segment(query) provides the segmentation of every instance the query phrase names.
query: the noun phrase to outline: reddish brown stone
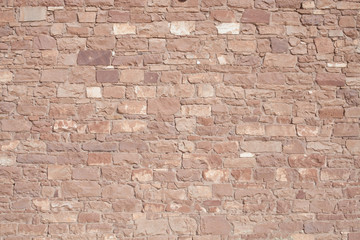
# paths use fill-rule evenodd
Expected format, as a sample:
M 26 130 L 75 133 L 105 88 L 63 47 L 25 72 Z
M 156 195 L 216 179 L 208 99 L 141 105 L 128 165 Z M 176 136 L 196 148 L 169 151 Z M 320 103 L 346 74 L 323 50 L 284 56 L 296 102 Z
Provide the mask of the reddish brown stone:
M 98 213 L 88 213 L 84 212 L 79 214 L 78 221 L 81 223 L 87 223 L 100 222 L 100 214 Z
M 323 23 L 323 16 L 319 15 L 305 15 L 301 18 L 301 22 L 305 25 L 316 26 L 322 25 Z
M 150 72 L 145 72 L 144 75 L 144 82 L 147 83 L 157 83 L 159 80 L 159 75 L 158 73 Z
M 270 13 L 264 10 L 254 9 L 248 9 L 244 11 L 244 12 L 241 19 L 241 22 L 245 23 L 264 24 L 269 24 L 270 22 Z
M 311 168 L 315 167 L 316 168 L 324 166 L 325 162 L 325 156 L 318 154 L 311 154 L 309 155 L 290 155 L 289 158 L 289 164 L 291 167 L 302 168 Z
M 340 87 L 345 85 L 345 75 L 338 73 L 318 73 L 316 77 L 316 82 L 321 86 L 335 86 Z
M 288 50 L 288 41 L 285 39 L 271 38 L 271 44 L 272 52 L 275 53 L 286 53 Z
M 49 36 L 45 35 L 39 35 L 38 37 L 34 38 L 33 45 L 34 48 L 37 49 L 43 50 L 50 49 L 56 49 L 56 40 L 53 38 Z
M 77 61 L 78 65 L 89 65 L 93 66 L 100 65 L 110 65 L 111 51 L 101 50 L 81 50 L 78 55 Z
M 176 98 L 158 98 L 156 99 L 150 99 L 149 98 L 147 110 L 148 108 L 148 114 L 158 114 L 171 115 L 177 113 L 180 109 L 180 104 L 178 99 Z
M 276 0 L 276 3 L 277 7 L 282 8 L 289 8 L 293 9 L 300 8 L 301 6 L 302 0 Z
M 329 119 L 336 118 L 343 118 L 344 114 L 344 109 L 341 107 L 324 107 L 319 110 L 319 117 L 322 118 L 331 118 Z
M 231 232 L 232 228 L 230 224 L 226 219 L 224 216 L 205 216 L 201 218 L 201 232 L 205 234 L 222 235 L 227 235 Z
M 352 124 L 343 123 L 339 123 L 334 126 L 334 130 L 333 132 L 334 136 L 358 136 L 360 132 L 359 128 L 359 124 L 358 123 Z
M 334 47 L 333 43 L 330 38 L 321 37 L 314 39 L 316 47 L 318 53 L 321 54 L 330 54 L 334 52 Z
M 140 66 L 142 64 L 143 60 L 143 56 L 137 55 L 133 55 L 135 56 L 120 56 L 114 57 L 112 64 L 114 65 L 131 66 Z
M 327 233 L 333 230 L 333 224 L 329 222 L 309 222 L 304 224 L 304 232 L 308 234 L 319 233 Z
M 209 14 L 216 20 L 222 22 L 235 22 L 236 19 L 235 16 L 234 12 L 226 10 L 214 10 Z
M 97 82 L 104 83 L 117 83 L 119 80 L 119 74 L 117 70 L 98 70 L 96 73 L 96 78 Z

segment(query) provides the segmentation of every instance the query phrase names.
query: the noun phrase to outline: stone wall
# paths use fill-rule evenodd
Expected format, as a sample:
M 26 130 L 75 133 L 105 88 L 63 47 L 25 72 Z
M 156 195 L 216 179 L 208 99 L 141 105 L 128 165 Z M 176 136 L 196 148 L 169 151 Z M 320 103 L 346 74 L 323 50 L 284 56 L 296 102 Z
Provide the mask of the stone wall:
M 0 113 L 0 240 L 47 239 L 66 239 L 209 240 L 232 239 L 360 240 L 360 100 L 359 96 L 360 82 L 360 0 L 354 0 L 89 0 L 0 0 L 0 82 L 1 90 Z

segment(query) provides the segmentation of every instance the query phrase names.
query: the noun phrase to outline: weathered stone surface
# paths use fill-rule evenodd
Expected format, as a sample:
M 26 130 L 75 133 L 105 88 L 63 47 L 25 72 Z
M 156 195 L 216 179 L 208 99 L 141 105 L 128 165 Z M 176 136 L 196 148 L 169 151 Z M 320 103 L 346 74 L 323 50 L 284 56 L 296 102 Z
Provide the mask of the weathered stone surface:
M 245 10 L 242 16 L 241 21 L 242 23 L 246 23 L 263 24 L 269 24 L 270 20 L 270 13 L 266 11 L 257 9 L 249 9 Z
M 277 54 L 267 53 L 264 60 L 264 64 L 265 66 L 274 67 L 281 67 L 285 68 L 286 67 L 291 68 L 296 66 L 297 62 L 297 57 L 289 54 Z
M 360 152 L 360 141 L 358 140 L 347 140 L 346 142 L 346 146 L 349 151 L 353 154 L 359 154 Z
M 280 8 L 300 8 L 301 6 L 302 1 L 300 0 L 276 0 L 277 6 Z
M 295 126 L 291 125 L 267 125 L 265 128 L 266 135 L 273 136 L 296 136 Z
M 17 82 L 37 82 L 40 80 L 40 76 L 39 71 L 30 69 L 24 69 L 16 71 L 14 81 Z M 3 81 L 10 81 L 10 75 L 9 73 L 5 73 L 5 78 L 4 76 Z
M 241 146 L 241 148 L 248 152 L 281 152 L 282 150 L 282 146 L 281 142 L 273 141 L 264 142 L 260 141 L 245 141 Z
M 46 20 L 46 14 L 47 10 L 46 7 L 32 7 L 29 6 L 25 7 L 21 7 L 20 10 L 20 16 L 19 21 L 25 21 L 23 22 L 32 21 L 41 21 Z
M 89 98 L 101 98 L 102 96 L 102 92 L 100 87 L 87 87 L 86 90 L 86 96 Z
M 318 73 L 316 77 L 316 82 L 321 86 L 344 86 L 345 84 L 345 77 L 343 74 L 337 73 Z
M 197 227 L 197 223 L 195 219 L 188 217 L 173 217 L 169 218 L 169 223 L 171 230 L 178 234 L 189 234 L 191 235 L 196 233 Z
M 57 165 L 50 165 L 48 168 L 48 179 L 53 180 L 67 180 L 71 179 L 71 169 L 69 166 Z
M 115 133 L 125 133 L 138 132 L 142 132 L 147 128 L 147 124 L 145 121 L 137 120 L 121 120 L 123 121 L 119 121 L 113 122 L 113 127 L 112 132 Z
M 289 165 L 292 167 L 304 168 L 308 168 L 317 167 L 315 168 L 322 167 L 325 163 L 325 156 L 318 154 L 311 154 L 309 155 L 291 155 L 289 158 Z
M 11 132 L 29 132 L 32 126 L 32 123 L 29 121 L 22 119 L 18 120 L 14 119 L 9 119 L 7 120 L 5 119 L 1 121 L 1 127 L 2 131 Z
M 34 48 L 42 50 L 56 49 L 56 40 L 52 37 L 45 35 L 39 35 L 39 36 L 35 38 L 33 44 Z
M 139 219 L 137 220 L 136 221 L 136 225 L 137 227 L 135 231 L 135 236 L 145 236 L 162 235 L 166 234 L 169 229 L 169 224 L 167 220 L 163 219 L 150 220 L 144 219 Z
M 120 82 L 125 83 L 130 83 L 128 84 L 135 83 L 140 83 L 144 81 L 144 71 L 142 70 L 123 70 L 122 72 L 121 70 L 120 81 Z
M 360 81 L 359 0 L 59 0 L 0 0 L 0 238 L 8 240 L 39 239 L 105 239 L 168 240 L 274 239 L 311 240 L 359 240 L 360 190 L 359 183 L 360 155 Z
M 67 80 L 68 76 L 68 74 L 67 69 L 47 69 L 42 72 L 42 73 L 40 81 L 43 82 L 64 82 Z
M 15 164 L 16 163 L 16 159 L 15 155 L 4 153 L 0 153 L 0 166 L 10 166 Z
M 236 40 L 232 41 L 228 41 L 228 45 L 229 49 L 234 50 L 232 51 L 246 53 L 256 52 L 257 46 L 256 41 L 246 40 Z
M 7 70 L 0 70 L 0 83 L 4 83 L 11 82 L 13 79 L 13 73 Z
M 104 83 L 117 83 L 119 80 L 119 74 L 117 70 L 98 70 L 96 73 L 96 78 L 97 82 Z
M 79 55 L 78 53 L 77 64 L 80 65 L 88 65 L 93 66 L 102 65 L 106 65 L 104 66 L 110 65 L 111 51 L 101 50 L 80 50 Z
M 128 23 L 123 23 L 119 24 L 114 24 L 113 27 L 113 31 L 115 35 L 123 35 L 132 34 L 136 34 L 136 27 L 135 25 L 131 25 Z
M 148 111 L 147 109 L 148 114 L 155 114 L 172 115 L 177 113 L 180 109 L 180 103 L 178 99 L 176 98 L 158 98 L 156 99 L 152 99 L 148 100 Z
M 136 101 L 128 100 L 126 101 L 122 101 L 118 106 L 118 112 L 122 114 L 146 114 L 147 110 L 146 112 L 147 108 L 146 101 Z
M 238 23 L 221 23 L 216 26 L 216 27 L 219 34 L 239 34 L 240 30 L 240 24 Z
M 206 234 L 221 235 L 225 235 L 229 234 L 232 230 L 232 228 L 230 224 L 226 219 L 224 216 L 205 216 L 201 218 L 201 229 L 202 233 Z
M 64 181 L 61 185 L 61 187 L 62 193 L 65 198 L 84 197 L 97 197 L 101 195 L 101 189 L 100 185 L 96 182 L 92 182 L 74 181 Z
M 84 96 L 85 90 L 84 85 L 80 84 L 69 84 L 65 83 L 66 84 L 60 84 L 57 90 L 57 97 L 62 98 L 67 98 L 80 97 Z
M 189 106 L 181 106 L 181 111 L 183 115 L 196 116 L 204 117 L 212 115 L 211 114 L 211 107 L 206 105 L 193 105 Z
M 193 21 L 178 21 L 174 22 L 171 22 L 170 31 L 172 34 L 177 35 L 189 35 L 193 32 L 195 31 L 195 22 Z
M 333 42 L 332 42 L 330 38 L 326 38 L 320 37 L 322 38 L 317 38 L 313 41 L 315 41 L 316 48 L 318 53 L 321 54 L 329 54 L 334 52 Z
M 334 128 L 333 132 L 334 136 L 358 136 L 360 132 L 359 129 L 359 124 L 357 123 L 353 124 L 339 123 L 334 126 Z
M 241 124 L 236 126 L 236 134 L 243 135 L 264 135 L 265 133 L 265 131 L 264 126 L 259 123 L 243 123 Z
M 113 183 L 115 184 L 108 185 L 102 188 L 102 196 L 103 198 L 118 199 L 125 199 L 134 198 L 134 191 L 132 187 L 128 185 L 119 184 Z
M 92 37 L 87 39 L 87 46 L 89 49 L 100 50 L 110 50 L 114 49 L 116 44 L 116 40 L 115 37 Z

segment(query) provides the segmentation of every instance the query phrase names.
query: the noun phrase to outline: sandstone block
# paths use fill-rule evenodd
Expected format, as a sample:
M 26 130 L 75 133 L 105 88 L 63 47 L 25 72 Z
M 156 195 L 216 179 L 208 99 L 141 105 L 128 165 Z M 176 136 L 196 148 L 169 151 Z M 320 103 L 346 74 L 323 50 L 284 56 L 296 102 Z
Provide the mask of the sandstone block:
M 121 23 L 119 24 L 114 24 L 113 27 L 113 33 L 116 35 L 121 35 L 136 34 L 136 26 L 128 23 Z
M 29 132 L 32 126 L 32 123 L 29 121 L 23 119 L 16 120 L 18 119 L 5 119 L 1 121 L 1 127 L 2 131 L 9 132 Z
M 132 187 L 128 185 L 113 183 L 113 184 L 105 186 L 102 189 L 102 196 L 103 198 L 116 199 L 127 199 L 134 198 L 134 191 Z
M 46 35 L 40 35 L 35 38 L 34 37 L 33 46 L 35 49 L 46 50 L 55 49 L 57 48 L 56 41 L 53 37 Z
M 78 20 L 81 23 L 94 23 L 96 18 L 96 12 L 79 12 L 78 14 L 77 12 Z
M 178 234 L 189 234 L 191 235 L 196 233 L 197 228 L 197 224 L 196 220 L 190 217 L 170 217 L 169 219 L 169 223 L 171 230 Z
M 193 32 L 195 31 L 195 22 L 193 21 L 178 21 L 174 22 L 171 22 L 170 28 L 170 32 L 175 35 L 189 35 Z
M 53 180 L 67 180 L 71 179 L 71 170 L 69 166 L 57 165 L 49 165 L 48 168 L 48 179 Z
M 104 87 L 103 94 L 104 98 L 124 98 L 125 96 L 125 89 L 127 89 L 123 86 L 112 86 L 110 87 Z
M 13 79 L 13 73 L 7 70 L 0 70 L 0 83 L 4 83 L 11 82 Z
M 339 137 L 348 136 L 359 136 L 359 124 L 357 123 L 352 124 L 342 123 L 338 123 L 340 124 L 335 124 L 333 132 L 334 136 L 341 136 Z
M 356 154 L 360 154 L 360 140 L 347 140 L 346 143 L 346 148 L 351 152 L 349 153 Z
M 220 34 L 239 34 L 240 32 L 240 24 L 238 23 L 221 23 L 216 26 L 219 35 Z
M 89 98 L 101 98 L 102 96 L 101 88 L 99 87 L 87 87 L 86 90 L 86 96 Z
M 281 142 L 273 141 L 268 141 L 264 142 L 260 141 L 247 141 L 240 145 L 240 146 L 242 149 L 248 152 L 260 153 L 263 152 L 281 152 L 282 150 L 282 146 Z
M 46 15 L 47 11 L 46 7 L 33 7 L 27 6 L 29 7 L 20 7 L 20 16 L 19 21 L 25 21 L 23 22 L 32 21 L 41 21 L 46 20 Z
M 147 124 L 145 121 L 139 120 L 123 120 L 119 121 L 113 122 L 113 126 L 112 133 L 127 133 L 138 132 L 142 132 L 147 128 Z
M 205 234 L 221 235 L 225 235 L 229 234 L 232 230 L 232 226 L 231 225 L 224 216 L 205 216 L 201 218 L 201 232 Z
M 184 105 L 186 106 L 181 106 L 181 111 L 182 115 L 189 116 L 196 116 L 203 117 L 210 116 L 211 114 L 211 106 L 205 105 Z
M 180 102 L 178 98 L 168 98 L 162 97 L 164 98 L 149 99 L 148 102 L 148 109 L 147 107 L 148 114 L 152 114 L 171 115 L 176 114 L 180 109 Z
M 107 66 L 110 65 L 111 51 L 103 50 L 80 50 L 79 55 L 78 53 L 77 64 L 80 65 L 91 65 L 89 66 L 103 65 Z
M 334 48 L 333 43 L 330 38 L 326 38 L 322 37 L 321 38 L 317 38 L 313 41 L 315 41 L 316 48 L 318 53 L 321 54 L 329 54 L 334 52 Z
M 297 63 L 297 57 L 289 54 L 278 54 L 266 53 L 264 61 L 264 65 L 266 66 L 273 67 L 294 68 Z
M 150 169 L 136 169 L 132 171 L 132 180 L 135 181 L 144 182 L 148 182 L 153 180 L 153 171 Z
M 296 136 L 296 132 L 295 127 L 294 125 L 266 125 L 265 128 L 266 135 L 271 136 Z
M 345 84 L 345 77 L 343 74 L 337 73 L 318 73 L 316 76 L 316 82 L 321 86 L 338 86 L 338 87 L 346 85 Z
M 257 46 L 257 45 L 256 41 L 248 40 L 229 40 L 228 43 L 228 48 L 236 52 L 249 53 L 251 53 L 256 52 Z
M 246 9 L 243 14 L 241 20 L 242 23 L 246 23 L 263 24 L 269 24 L 270 22 L 270 13 L 264 10 L 256 9 Z
M 243 123 L 241 124 L 236 126 L 236 134 L 241 135 L 263 135 L 265 134 L 265 130 L 263 125 L 259 123 Z
M 94 165 L 108 165 L 112 164 L 112 155 L 113 154 L 104 152 L 105 153 L 89 153 L 88 157 L 88 161 L 87 161 L 89 166 Z
M 146 101 L 141 101 L 129 100 L 125 100 L 127 101 L 123 101 L 119 104 L 117 109 L 119 113 L 124 114 L 142 114 L 142 115 L 146 114 L 147 108 L 147 106 Z
M 96 182 L 86 181 L 66 181 L 62 182 L 61 187 L 62 193 L 65 198 L 72 198 L 77 197 L 75 198 L 86 197 L 99 197 L 101 194 L 101 189 L 100 185 Z M 77 216 L 75 220 L 74 222 L 76 222 L 77 218 Z
M 120 78 L 120 82 L 125 83 L 140 83 L 144 81 L 144 71 L 142 70 L 122 70 L 121 73 Z

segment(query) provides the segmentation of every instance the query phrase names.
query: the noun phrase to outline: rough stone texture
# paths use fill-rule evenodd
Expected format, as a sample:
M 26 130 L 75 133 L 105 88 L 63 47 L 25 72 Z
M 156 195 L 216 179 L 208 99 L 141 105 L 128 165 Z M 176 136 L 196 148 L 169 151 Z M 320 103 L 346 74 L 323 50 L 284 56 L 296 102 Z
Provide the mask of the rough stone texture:
M 254 9 L 246 9 L 242 16 L 241 21 L 241 22 L 245 23 L 262 24 L 269 24 L 270 20 L 270 13 L 266 11 L 262 10 Z
M 105 239 L 168 240 L 274 239 L 301 240 L 360 240 L 360 186 L 360 46 L 359 42 L 360 4 L 358 0 L 86 0 L 0 0 L 0 239 Z
M 19 21 L 25 21 L 23 22 L 34 21 L 41 21 L 46 20 L 46 17 L 47 11 L 46 7 L 37 7 L 23 6 L 25 7 L 20 7 L 20 12 Z
M 81 50 L 78 55 L 77 60 L 77 64 L 80 65 L 89 65 L 93 66 L 102 65 L 110 65 L 111 52 L 110 51 L 100 50 Z

